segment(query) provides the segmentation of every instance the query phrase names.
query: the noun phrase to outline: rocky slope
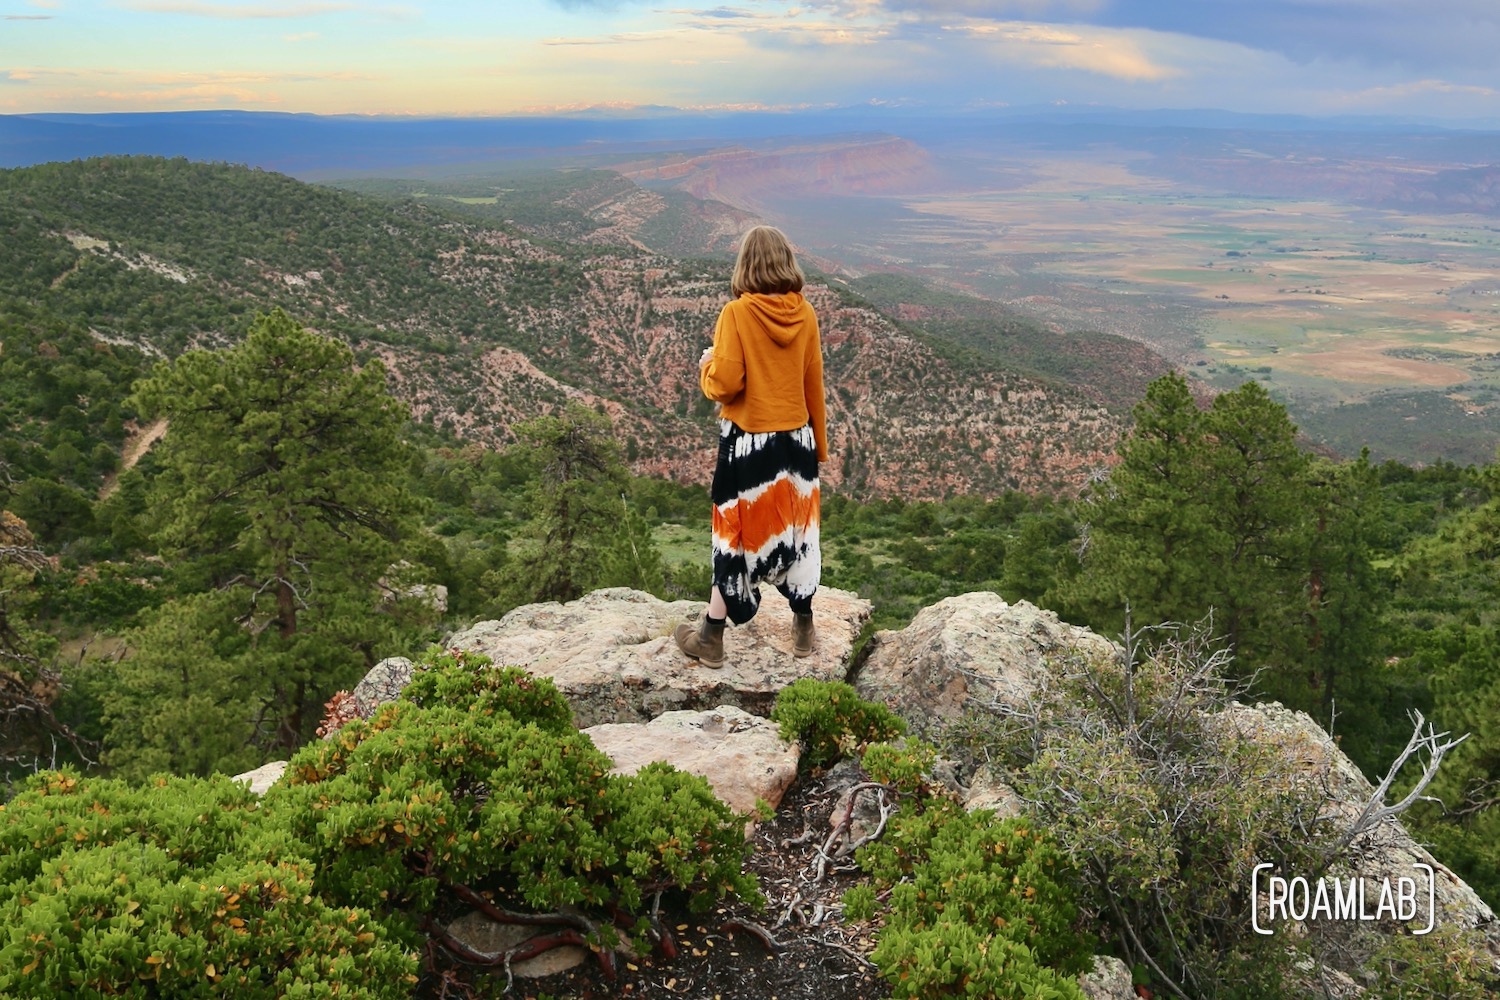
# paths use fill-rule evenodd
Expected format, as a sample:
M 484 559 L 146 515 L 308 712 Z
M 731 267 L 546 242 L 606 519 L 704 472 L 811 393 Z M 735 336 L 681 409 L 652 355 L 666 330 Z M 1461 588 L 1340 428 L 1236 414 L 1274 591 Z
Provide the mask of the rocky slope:
M 696 361 L 727 295 L 728 262 L 687 261 L 630 247 L 551 241 L 439 211 L 418 202 L 378 202 L 256 171 L 175 161 L 117 158 L 0 173 L 0 226 L 17 235 L 0 248 L 0 301 L 49 311 L 91 331 L 103 343 L 169 356 L 187 347 L 230 342 L 254 313 L 279 305 L 306 326 L 346 338 L 366 357 L 380 357 L 416 416 L 480 442 L 504 444 L 514 423 L 576 400 L 611 413 L 636 470 L 704 483 L 709 473 L 713 427 L 696 385 Z M 1010 372 L 1002 362 L 925 338 L 840 289 L 817 285 L 807 290 L 820 316 L 826 357 L 833 459 L 824 476 L 851 494 L 935 498 L 957 492 L 992 494 L 1008 489 L 1066 491 L 1107 460 L 1123 422 L 1085 392 Z M 626 214 L 617 192 L 604 200 Z
M 598 591 L 570 604 L 531 605 L 454 635 L 448 643 L 550 678 L 569 696 L 580 726 L 625 770 L 660 759 L 703 776 L 737 809 L 758 796 L 775 807 L 797 773 L 797 749 L 780 742 L 762 719 L 775 693 L 799 676 L 852 679 L 863 696 L 887 703 L 919 730 L 932 734 L 957 720 L 966 707 L 999 702 L 1022 707 L 1056 679 L 1056 664 L 1077 651 L 1108 656 L 1113 645 L 1025 602 L 1011 606 L 992 592 L 951 597 L 920 612 L 906 629 L 876 633 L 858 664 L 850 660 L 854 637 L 869 614 L 869 603 L 850 593 L 826 591 L 815 608 L 821 644 L 815 656 L 801 661 L 789 655 L 790 625 L 770 612 L 728 636 L 729 662 L 723 670 L 709 671 L 682 657 L 667 635 L 672 625 L 698 611 L 692 602 L 667 603 L 633 590 Z M 1276 705 L 1234 705 L 1206 719 L 1228 741 L 1246 741 L 1276 757 L 1280 770 L 1305 777 L 1324 791 L 1322 817 L 1351 818 L 1370 797 L 1371 786 L 1316 722 Z M 1500 973 L 1500 920 L 1474 892 L 1414 841 L 1397 820 L 1387 819 L 1354 845 L 1352 873 L 1374 882 L 1421 875 L 1421 864 L 1434 870 L 1434 925 L 1475 932 L 1491 966 Z M 1013 816 L 1024 808 L 1012 792 L 983 771 L 937 774 L 972 808 L 991 808 Z M 408 661 L 387 661 L 373 671 L 357 698 L 365 715 L 399 691 L 412 669 Z M 1133 997 L 1128 969 L 1109 959 L 1083 980 L 1087 996 L 1099 998 Z M 818 887 L 790 878 L 767 887 L 772 912 L 795 909 L 801 890 L 813 894 Z M 867 951 L 871 942 L 850 936 L 836 921 L 803 931 L 834 947 Z M 1359 985 L 1330 958 L 1328 966 L 1306 973 L 1335 985 L 1335 996 L 1358 996 Z M 1349 934 L 1405 934 L 1399 923 L 1347 926 Z M 812 816 L 803 798 L 802 814 L 817 837 L 833 817 Z M 756 850 L 783 851 L 788 842 L 767 842 Z M 275 769 L 243 780 L 275 780 Z M 785 858 L 772 868 L 790 875 Z M 781 829 L 802 824 L 794 815 Z

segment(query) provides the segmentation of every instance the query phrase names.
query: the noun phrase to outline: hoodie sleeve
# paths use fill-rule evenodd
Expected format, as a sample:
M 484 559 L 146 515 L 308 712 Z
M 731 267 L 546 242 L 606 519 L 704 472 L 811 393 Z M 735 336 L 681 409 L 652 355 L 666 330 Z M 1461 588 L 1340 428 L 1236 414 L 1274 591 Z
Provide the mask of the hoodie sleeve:
M 731 402 L 743 392 L 746 383 L 743 347 L 731 308 L 727 304 L 721 312 L 715 327 L 713 357 L 700 371 L 700 383 L 703 393 L 708 399 L 721 403 Z
M 826 408 L 821 345 L 816 315 L 809 309 L 811 316 L 810 331 L 811 337 L 804 377 L 804 394 L 817 449 L 817 457 L 820 462 L 826 462 L 829 457 L 826 423 Z

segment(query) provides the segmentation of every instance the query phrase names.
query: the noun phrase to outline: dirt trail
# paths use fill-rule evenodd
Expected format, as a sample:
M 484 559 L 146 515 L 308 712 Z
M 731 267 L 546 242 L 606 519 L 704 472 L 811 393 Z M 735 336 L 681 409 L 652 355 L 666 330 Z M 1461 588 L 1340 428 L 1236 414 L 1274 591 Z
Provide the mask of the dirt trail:
M 151 446 L 164 435 L 168 427 L 168 422 L 164 417 L 131 434 L 126 440 L 122 449 L 122 458 L 119 470 L 107 476 L 99 491 L 98 499 L 103 500 L 112 494 L 117 487 L 119 474 L 134 467 Z

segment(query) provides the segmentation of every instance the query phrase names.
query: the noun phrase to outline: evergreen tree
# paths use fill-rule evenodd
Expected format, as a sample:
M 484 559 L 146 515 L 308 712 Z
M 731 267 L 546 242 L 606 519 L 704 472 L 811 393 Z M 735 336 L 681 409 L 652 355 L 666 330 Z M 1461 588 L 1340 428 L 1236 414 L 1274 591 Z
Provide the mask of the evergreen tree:
M 1203 500 L 1206 486 L 1204 415 L 1200 412 L 1182 375 L 1173 372 L 1153 382 L 1133 412 L 1135 429 L 1118 446 L 1120 461 L 1105 481 L 1094 489 L 1078 515 L 1088 524 L 1082 548 L 1080 575 L 1059 595 L 1066 605 L 1081 607 L 1094 627 L 1112 634 L 1122 630 L 1127 603 L 1137 624 L 1170 621 L 1197 621 L 1207 612 L 1208 556 L 1216 548 Z
M 1214 608 L 1215 626 L 1239 659 L 1259 664 L 1296 657 L 1304 607 L 1308 456 L 1297 447 L 1294 428 L 1283 406 L 1273 401 L 1257 381 L 1216 397 L 1203 422 L 1201 493 L 1194 499 L 1194 509 L 1208 527 L 1207 548 L 1192 557 L 1200 561 L 1205 575 L 1203 596 Z
M 1345 736 L 1342 747 L 1362 766 L 1377 767 L 1391 756 L 1381 736 L 1387 725 L 1396 727 L 1388 734 L 1399 742 L 1408 734 L 1403 706 L 1387 706 L 1375 674 L 1383 646 L 1386 591 L 1375 571 L 1371 554 L 1381 527 L 1378 485 L 1366 453 L 1351 463 L 1316 462 L 1311 471 L 1306 640 L 1307 678 L 1325 721 L 1338 713 L 1363 720 L 1358 730 Z
M 1436 725 L 1470 738 L 1450 753 L 1430 792 L 1443 803 L 1416 811 L 1418 831 L 1433 840 L 1444 862 L 1454 868 L 1492 905 L 1500 901 L 1500 686 L 1500 465 L 1500 461 L 1484 469 L 1482 479 L 1490 499 L 1451 518 L 1434 534 L 1420 538 L 1398 562 L 1397 570 L 1404 587 L 1423 594 L 1427 606 L 1446 613 L 1428 612 L 1409 638 L 1413 648 L 1407 666 L 1430 684 L 1431 714 Z
M 507 591 L 509 606 L 537 601 L 571 601 L 600 586 L 630 586 L 655 592 L 663 588 L 661 561 L 647 525 L 629 506 L 627 499 L 628 476 L 608 417 L 572 402 L 561 415 L 541 417 L 515 427 L 520 446 L 538 471 L 530 489 L 530 545 L 520 557 Z
M 405 487 L 409 459 L 401 433 L 406 409 L 386 392 L 384 371 L 378 360 L 356 369 L 350 350 L 340 342 L 308 332 L 279 310 L 257 318 L 243 344 L 226 351 L 195 350 L 159 366 L 136 387 L 138 407 L 150 418 L 165 417 L 170 425 L 157 458 L 161 471 L 152 485 L 155 539 L 192 590 L 212 589 L 235 596 L 218 635 L 229 647 L 249 638 L 254 669 L 237 697 L 248 699 L 243 709 L 254 722 L 253 743 L 293 747 L 309 734 L 306 710 L 356 679 L 396 629 L 389 598 L 402 588 L 391 576 L 415 505 Z M 212 675 L 202 650 L 183 648 L 171 623 L 186 616 L 202 621 L 203 608 L 164 609 L 155 627 L 138 632 L 137 664 L 120 678 L 143 692 L 152 689 L 154 672 Z M 170 744 L 188 739 L 187 733 L 116 729 L 113 738 Z M 167 765 L 201 771 L 207 760 L 168 754 Z
M 1297 447 L 1294 428 L 1283 409 L 1254 381 L 1218 397 L 1207 412 L 1197 408 L 1184 378 L 1175 372 L 1153 382 L 1135 413 L 1136 427 L 1119 445 L 1121 461 L 1079 513 L 1088 523 L 1078 577 L 1057 589 L 1056 600 L 1066 608 L 1078 608 L 1089 624 L 1105 632 L 1120 631 L 1127 604 L 1136 625 L 1165 622 L 1194 623 L 1212 617 L 1213 628 L 1236 657 L 1241 674 L 1267 666 L 1283 672 L 1303 667 L 1306 651 L 1310 491 L 1308 457 Z M 1305 684 L 1296 707 L 1313 707 Z

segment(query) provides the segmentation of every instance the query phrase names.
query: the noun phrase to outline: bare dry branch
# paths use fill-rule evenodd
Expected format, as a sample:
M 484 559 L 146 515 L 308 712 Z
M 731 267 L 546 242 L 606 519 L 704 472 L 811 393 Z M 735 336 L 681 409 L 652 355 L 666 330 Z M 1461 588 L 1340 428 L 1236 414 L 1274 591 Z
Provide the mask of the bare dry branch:
M 1398 755 L 1349 828 L 1336 839 L 1326 855 L 1330 862 L 1341 854 L 1359 837 L 1406 811 L 1419 801 L 1436 801 L 1422 794 L 1436 776 L 1445 753 L 1467 740 L 1469 734 L 1449 740 L 1450 732 L 1438 733 L 1419 711 L 1414 710 L 1410 713 L 1413 723 L 1413 731 L 1405 747 Z M 1407 762 L 1419 755 L 1425 755 L 1421 774 L 1413 788 L 1401 799 L 1392 805 L 1386 805 L 1385 801 L 1396 778 Z

